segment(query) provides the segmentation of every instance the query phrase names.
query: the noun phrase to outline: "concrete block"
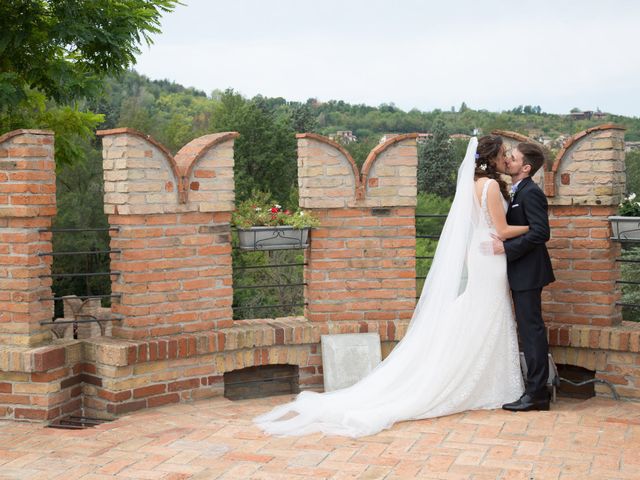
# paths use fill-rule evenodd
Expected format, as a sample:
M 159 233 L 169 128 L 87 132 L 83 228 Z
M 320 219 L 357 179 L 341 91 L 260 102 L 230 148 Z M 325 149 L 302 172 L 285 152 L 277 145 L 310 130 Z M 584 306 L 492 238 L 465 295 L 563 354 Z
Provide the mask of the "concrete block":
M 330 391 L 351 386 L 372 371 L 381 362 L 381 351 L 380 336 L 376 333 L 358 333 L 356 334 L 345 334 L 323 335 L 321 337 L 324 385 L 326 391 Z

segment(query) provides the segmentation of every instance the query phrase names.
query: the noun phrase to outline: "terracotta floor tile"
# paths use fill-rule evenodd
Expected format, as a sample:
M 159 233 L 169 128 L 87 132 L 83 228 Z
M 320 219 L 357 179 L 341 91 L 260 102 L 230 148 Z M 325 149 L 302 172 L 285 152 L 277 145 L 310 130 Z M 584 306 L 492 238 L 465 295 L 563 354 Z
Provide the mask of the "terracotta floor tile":
M 291 398 L 286 396 L 237 402 L 218 398 L 136 412 L 93 429 L 70 431 L 50 429 L 34 424 L 0 422 L 0 479 L 49 480 L 159 479 L 163 480 L 296 479 L 375 479 L 396 480 L 414 478 L 449 480 L 521 479 L 552 480 L 640 479 L 640 405 L 597 398 L 584 401 L 562 399 L 553 405 L 551 411 L 516 414 L 499 410 L 468 412 L 441 418 L 399 423 L 390 430 L 366 438 L 356 439 L 316 434 L 305 437 L 280 438 L 267 436 L 252 425 L 251 418 Z

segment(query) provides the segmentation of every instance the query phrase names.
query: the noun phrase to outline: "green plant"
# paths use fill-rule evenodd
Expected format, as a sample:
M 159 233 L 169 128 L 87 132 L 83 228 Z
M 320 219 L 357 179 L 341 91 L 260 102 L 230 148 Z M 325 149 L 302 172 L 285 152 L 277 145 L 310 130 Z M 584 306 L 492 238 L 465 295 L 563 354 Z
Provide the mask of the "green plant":
M 630 216 L 628 217 L 640 216 L 640 201 L 635 201 L 636 197 L 636 193 L 631 193 L 627 195 L 619 205 L 618 212 L 620 216 Z
M 272 200 L 269 193 L 254 191 L 250 199 L 241 202 L 232 215 L 232 224 L 238 228 L 245 229 L 256 226 L 291 226 L 298 229 L 315 227 L 319 225 L 319 220 L 311 212 L 302 210 L 292 211 L 285 209 L 276 202 Z

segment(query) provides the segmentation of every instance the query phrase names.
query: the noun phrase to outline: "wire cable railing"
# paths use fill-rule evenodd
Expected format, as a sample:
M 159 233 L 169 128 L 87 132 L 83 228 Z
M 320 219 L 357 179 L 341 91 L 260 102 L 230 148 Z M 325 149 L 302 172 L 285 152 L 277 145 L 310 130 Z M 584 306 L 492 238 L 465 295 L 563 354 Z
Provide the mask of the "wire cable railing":
M 423 284 L 431 264 L 431 260 L 433 260 L 436 246 L 441 234 L 442 228 L 448 214 L 416 214 L 416 278 L 416 300 L 419 299 Z
M 303 269 L 307 264 L 304 258 L 304 250 L 297 245 L 291 245 L 287 247 L 262 245 L 254 250 L 238 247 L 236 232 L 234 232 L 233 247 L 233 284 L 234 298 L 232 307 L 234 320 L 255 318 L 266 314 L 273 317 L 303 315 L 303 309 L 307 304 L 304 295 L 304 288 L 307 284 L 303 278 Z
M 78 329 L 81 324 L 90 323 L 97 323 L 103 335 L 105 334 L 105 323 L 122 320 L 122 316 L 109 313 L 98 315 L 94 310 L 90 313 L 85 310 L 89 307 L 95 308 L 94 304 L 89 304 L 97 299 L 101 308 L 103 300 L 108 302 L 110 307 L 111 301 L 121 299 L 121 294 L 111 294 L 111 281 L 103 281 L 96 285 L 92 285 L 91 279 L 108 278 L 121 275 L 119 271 L 89 271 L 57 272 L 57 268 L 70 268 L 71 263 L 75 269 L 84 263 L 86 270 L 92 270 L 92 266 L 99 264 L 108 268 L 110 263 L 110 255 L 122 253 L 120 249 L 105 249 L 104 246 L 80 250 L 55 250 L 37 253 L 38 257 L 52 257 L 52 273 L 39 275 L 40 278 L 51 278 L 53 282 L 52 291 L 75 290 L 73 294 L 66 295 L 54 294 L 40 299 L 54 302 L 54 317 L 48 321 L 41 321 L 40 325 L 50 325 L 55 336 L 61 337 L 66 334 L 65 326 L 72 325 L 73 338 L 78 338 Z M 92 227 L 88 228 L 42 228 L 37 231 L 51 233 L 57 236 L 61 234 L 78 234 L 82 235 L 88 232 L 99 233 L 110 231 L 118 231 L 120 227 Z M 61 267 L 58 262 L 67 259 L 67 265 Z M 78 290 L 84 287 L 84 293 L 78 295 Z M 94 245 L 101 242 L 94 238 Z M 73 281 L 79 279 L 82 284 Z M 71 313 L 71 317 L 64 316 Z M 61 330 L 55 326 L 62 326 Z

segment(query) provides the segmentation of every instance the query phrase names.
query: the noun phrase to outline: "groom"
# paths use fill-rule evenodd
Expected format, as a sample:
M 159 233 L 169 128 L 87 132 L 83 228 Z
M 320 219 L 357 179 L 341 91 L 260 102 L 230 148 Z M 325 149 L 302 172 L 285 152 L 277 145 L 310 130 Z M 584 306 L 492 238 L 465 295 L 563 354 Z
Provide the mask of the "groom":
M 531 143 L 520 143 L 512 152 L 511 158 L 507 160 L 506 173 L 512 177 L 512 195 L 506 216 L 508 225 L 527 225 L 531 228 L 526 234 L 503 242 L 495 238 L 493 242 L 494 253 L 499 254 L 506 253 L 507 261 L 507 273 L 512 295 L 519 335 L 527 366 L 526 388 L 521 398 L 514 402 L 503 405 L 503 409 L 512 411 L 549 410 L 549 395 L 546 385 L 549 376 L 547 335 L 541 312 L 541 296 L 542 288 L 555 280 L 549 256 L 545 244 L 551 238 L 547 211 L 548 205 L 544 193 L 531 178 L 544 164 L 544 154 L 540 147 Z

